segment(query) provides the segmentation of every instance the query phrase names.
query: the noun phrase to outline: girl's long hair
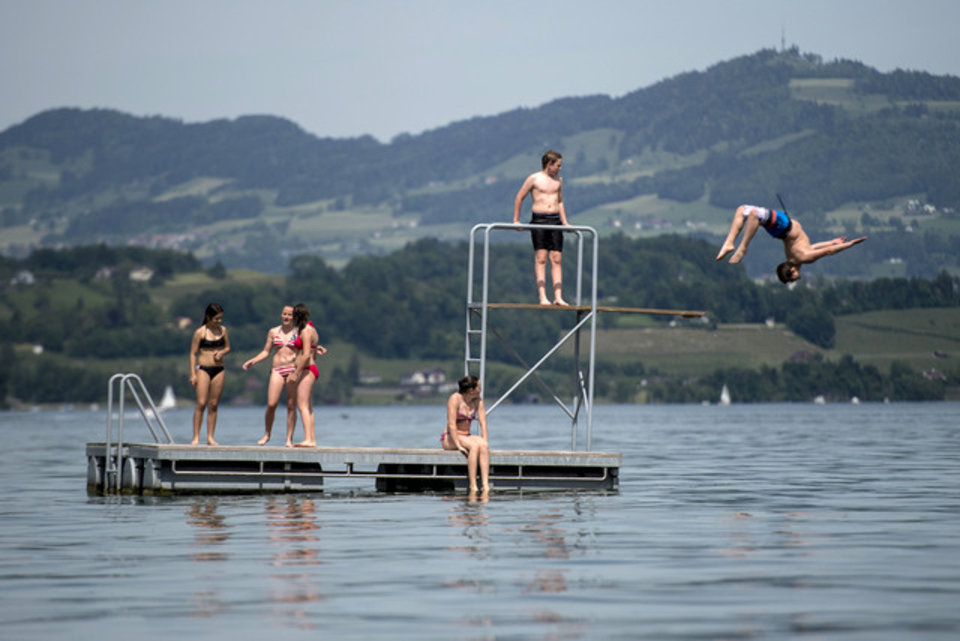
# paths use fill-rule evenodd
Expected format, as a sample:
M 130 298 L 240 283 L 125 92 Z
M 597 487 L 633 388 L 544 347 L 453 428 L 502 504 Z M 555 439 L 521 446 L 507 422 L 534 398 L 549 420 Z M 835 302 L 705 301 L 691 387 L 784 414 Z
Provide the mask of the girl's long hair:
M 218 314 L 223 313 L 223 307 L 218 303 L 209 303 L 205 310 L 203 324 L 206 325 L 212 318 Z
M 466 375 L 458 381 L 459 394 L 463 394 L 470 390 L 475 388 L 478 385 L 479 381 L 478 377 L 474 375 Z
M 305 328 L 310 317 L 310 313 L 308 307 L 303 303 L 299 303 L 293 307 L 293 316 L 294 324 L 297 325 L 299 331 L 301 331 Z

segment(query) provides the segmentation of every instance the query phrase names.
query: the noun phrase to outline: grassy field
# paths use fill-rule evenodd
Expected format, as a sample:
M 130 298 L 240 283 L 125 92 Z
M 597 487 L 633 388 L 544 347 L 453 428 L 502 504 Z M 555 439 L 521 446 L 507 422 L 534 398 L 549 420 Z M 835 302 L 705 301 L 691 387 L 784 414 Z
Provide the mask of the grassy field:
M 30 308 L 45 308 L 61 314 L 69 314 L 71 310 L 78 306 L 101 306 L 111 299 L 111 294 L 100 288 L 70 280 L 57 280 L 52 282 L 50 286 L 42 291 L 35 287 L 26 287 L 14 288 L 4 291 L 0 300 L 0 319 L 7 320 L 11 318 L 15 309 Z
M 702 374 L 720 368 L 733 366 L 755 368 L 763 365 L 778 366 L 798 352 L 808 352 L 835 361 L 848 354 L 862 364 L 872 364 L 886 372 L 893 361 L 902 361 L 917 369 L 936 369 L 950 371 L 960 368 L 960 308 L 884 311 L 838 317 L 835 348 L 824 350 L 796 336 L 782 325 L 768 326 L 761 324 L 722 325 L 715 330 L 657 327 L 598 330 L 597 360 L 618 363 L 640 360 L 648 370 L 653 369 L 665 374 L 690 375 Z
M 815 102 L 819 104 L 829 104 L 839 106 L 849 110 L 854 113 L 873 112 L 889 106 L 889 100 L 884 96 L 858 94 L 854 92 L 854 80 L 845 78 L 795 78 L 790 80 L 789 87 L 793 98 Z
M 960 365 L 960 308 L 943 309 L 921 309 L 873 312 L 837 318 L 837 347 L 828 353 L 829 358 L 848 353 L 854 355 L 859 362 L 873 364 L 885 370 L 893 360 L 902 361 L 917 369 L 956 370 Z
M 194 272 L 177 275 L 162 285 L 151 289 L 151 299 L 165 310 L 168 310 L 172 302 L 180 296 L 209 289 L 214 290 L 228 283 L 239 283 L 254 284 L 267 281 L 281 287 L 285 282 L 285 276 L 272 274 L 267 274 L 250 270 L 238 269 L 228 271 L 225 279 L 217 279 L 204 272 Z

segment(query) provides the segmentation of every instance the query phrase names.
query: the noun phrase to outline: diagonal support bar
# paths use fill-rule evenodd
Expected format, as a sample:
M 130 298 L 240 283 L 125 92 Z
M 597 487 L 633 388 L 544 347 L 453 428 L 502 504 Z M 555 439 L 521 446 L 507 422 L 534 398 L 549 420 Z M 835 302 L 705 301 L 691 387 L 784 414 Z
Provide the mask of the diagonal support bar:
M 589 320 L 593 319 L 593 312 L 587 314 L 562 338 L 535 364 L 487 410 L 488 414 L 494 411 L 507 397 L 539 368 L 544 363 L 554 354 L 570 339 L 575 336 L 578 330 Z M 570 418 L 573 418 L 573 414 L 566 406 L 561 403 L 561 406 Z

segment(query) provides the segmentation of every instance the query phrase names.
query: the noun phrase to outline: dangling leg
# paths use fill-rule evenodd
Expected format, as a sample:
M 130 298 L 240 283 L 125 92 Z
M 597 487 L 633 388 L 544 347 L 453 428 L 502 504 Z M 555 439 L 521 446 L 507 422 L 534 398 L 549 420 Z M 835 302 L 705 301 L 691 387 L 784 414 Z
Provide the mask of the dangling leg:
M 478 492 L 477 480 L 477 476 L 480 448 L 479 444 L 474 441 L 474 439 L 470 439 L 468 454 L 468 476 L 469 492 L 474 493 Z
M 479 447 L 479 452 L 478 459 L 480 470 L 482 489 L 483 492 L 489 492 L 490 488 L 489 474 L 490 462 L 490 455 L 489 446 L 486 441 L 482 441 Z
M 751 209 L 747 213 L 743 228 L 743 234 L 738 248 L 729 261 L 730 264 L 736 264 L 740 262 L 747 252 L 747 248 L 760 226 L 760 220 L 755 209 Z
M 744 210 L 745 206 L 740 206 L 736 211 L 726 238 L 716 258 L 717 262 L 735 250 L 736 239 L 744 225 Z

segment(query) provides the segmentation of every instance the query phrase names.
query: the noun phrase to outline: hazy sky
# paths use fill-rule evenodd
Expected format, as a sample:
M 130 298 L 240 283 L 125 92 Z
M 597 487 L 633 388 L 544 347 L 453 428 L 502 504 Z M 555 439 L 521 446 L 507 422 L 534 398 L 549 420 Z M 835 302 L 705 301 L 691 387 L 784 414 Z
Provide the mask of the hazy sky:
M 684 71 L 703 70 L 720 61 L 780 45 L 782 28 L 788 45 L 824 57 L 854 59 L 884 71 L 900 68 L 960 76 L 960 0 L 557 0 L 537 2 L 518 0 L 262 0 L 0 0 L 0 131 L 46 109 L 65 106 L 112 108 L 137 115 L 161 115 L 193 122 L 251 114 L 284 116 L 318 136 L 344 137 L 371 134 L 385 142 L 400 133 L 417 133 L 470 117 L 492 115 L 521 106 L 534 107 L 560 97 L 600 94 L 618 97 Z

